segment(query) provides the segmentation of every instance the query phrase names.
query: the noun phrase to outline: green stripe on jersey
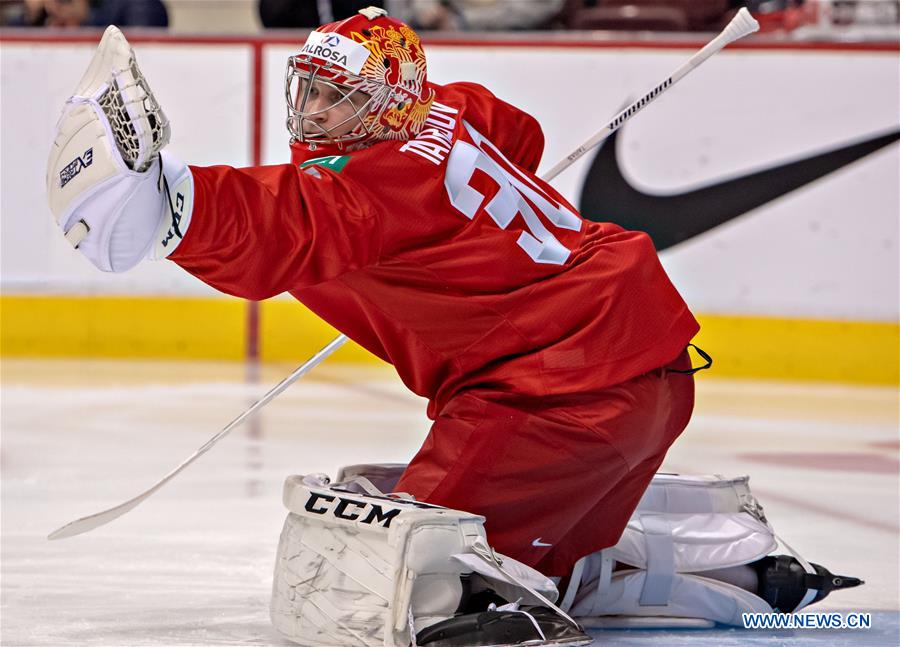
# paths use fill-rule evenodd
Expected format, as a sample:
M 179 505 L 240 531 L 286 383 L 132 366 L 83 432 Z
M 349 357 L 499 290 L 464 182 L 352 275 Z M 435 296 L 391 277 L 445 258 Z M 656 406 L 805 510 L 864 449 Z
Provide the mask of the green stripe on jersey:
M 325 156 L 308 160 L 300 164 L 301 169 L 316 165 L 340 173 L 350 159 L 350 156 Z

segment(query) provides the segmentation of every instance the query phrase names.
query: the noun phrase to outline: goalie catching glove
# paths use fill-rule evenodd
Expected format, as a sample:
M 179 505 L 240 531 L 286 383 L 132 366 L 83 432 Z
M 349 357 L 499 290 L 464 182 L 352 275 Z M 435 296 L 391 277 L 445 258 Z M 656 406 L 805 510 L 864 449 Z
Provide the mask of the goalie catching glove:
M 75 92 L 66 103 L 56 128 L 56 137 L 49 157 L 46 180 L 50 207 L 67 240 L 101 270 L 117 272 L 128 270 L 144 258 L 160 259 L 169 255 L 177 246 L 189 224 L 193 199 L 193 182 L 189 167 L 172 155 L 161 151 L 170 139 L 170 126 L 138 66 L 132 49 L 119 28 L 110 25 L 105 32 L 96 53 Z

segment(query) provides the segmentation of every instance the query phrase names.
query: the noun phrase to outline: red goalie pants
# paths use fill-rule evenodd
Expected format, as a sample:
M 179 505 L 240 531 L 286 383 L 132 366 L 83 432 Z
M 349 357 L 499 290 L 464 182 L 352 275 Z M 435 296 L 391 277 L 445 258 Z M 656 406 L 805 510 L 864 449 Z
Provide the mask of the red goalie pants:
M 410 493 L 424 501 L 485 516 L 488 540 L 498 551 L 533 567 L 550 576 L 566 576 L 580 557 L 615 544 L 668 449 L 688 423 L 694 403 L 693 377 L 668 369 L 690 369 L 690 360 L 686 353 L 670 365 L 597 392 L 553 397 L 524 399 L 494 392 L 470 390 L 451 401 L 434 423 L 426 441 L 397 484 L 396 491 Z

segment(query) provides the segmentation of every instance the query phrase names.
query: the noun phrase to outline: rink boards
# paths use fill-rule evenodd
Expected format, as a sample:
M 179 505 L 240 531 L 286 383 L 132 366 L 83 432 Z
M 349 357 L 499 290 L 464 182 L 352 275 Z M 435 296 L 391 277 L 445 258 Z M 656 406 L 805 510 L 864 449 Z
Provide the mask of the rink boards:
M 715 355 L 719 375 L 831 380 L 889 384 L 898 382 L 898 235 L 900 146 L 894 141 L 661 253 L 668 272 L 705 327 L 698 341 Z M 44 164 L 58 110 L 74 86 L 95 45 L 91 38 L 36 40 L 6 33 L 3 37 L 2 262 L 3 355 L 26 356 L 200 357 L 240 359 L 256 349 L 263 359 L 301 359 L 328 341 L 334 332 L 301 307 L 277 298 L 248 313 L 246 304 L 222 297 L 170 264 L 147 264 L 124 276 L 101 275 L 68 248 L 56 231 L 44 200 Z M 626 182 L 649 196 L 675 196 L 778 166 L 843 149 L 900 131 L 897 45 L 794 44 L 752 41 L 718 54 L 621 130 L 615 155 Z M 572 39 L 426 43 L 433 81 L 473 80 L 484 83 L 500 97 L 529 110 L 542 122 L 547 142 L 544 170 L 584 141 L 629 100 L 655 86 L 702 44 L 700 40 L 669 42 L 596 42 Z M 173 124 L 172 150 L 193 164 L 281 163 L 287 158 L 282 85 L 284 60 L 296 47 L 293 40 L 149 38 L 133 36 L 140 62 Z M 577 205 L 594 155 L 588 155 L 554 183 Z M 345 359 L 372 359 L 358 348 L 345 350 Z

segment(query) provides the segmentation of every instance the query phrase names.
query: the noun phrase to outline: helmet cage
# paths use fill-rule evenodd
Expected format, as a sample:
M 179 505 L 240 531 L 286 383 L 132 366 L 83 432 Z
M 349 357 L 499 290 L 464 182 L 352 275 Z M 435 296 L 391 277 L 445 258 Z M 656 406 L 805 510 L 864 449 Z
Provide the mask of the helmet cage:
M 308 143 L 326 143 L 345 144 L 362 141 L 372 134 L 372 124 L 377 122 L 388 103 L 385 99 L 390 93 L 390 89 L 385 85 L 352 73 L 329 62 L 321 63 L 304 54 L 289 57 L 285 82 L 285 95 L 288 112 L 286 124 L 293 141 Z M 337 92 L 339 99 L 326 107 L 315 110 L 306 110 L 310 92 L 315 84 L 323 84 Z M 315 118 L 345 103 L 353 107 L 353 113 L 341 122 L 326 129 L 315 120 Z M 353 122 L 357 123 L 350 132 L 337 136 L 331 135 L 332 131 Z M 370 97 L 358 106 L 353 99 L 364 93 Z

